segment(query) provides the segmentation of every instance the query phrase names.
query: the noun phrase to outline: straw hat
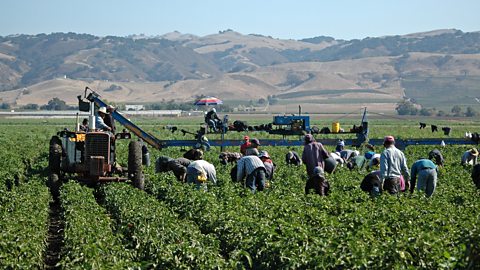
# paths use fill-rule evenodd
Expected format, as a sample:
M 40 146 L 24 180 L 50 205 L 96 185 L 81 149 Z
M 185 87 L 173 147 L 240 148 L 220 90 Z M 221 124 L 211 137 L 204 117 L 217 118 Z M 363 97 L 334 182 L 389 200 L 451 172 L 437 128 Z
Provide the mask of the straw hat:
M 98 111 L 100 114 L 100 112 L 106 114 L 108 114 L 106 107 L 100 107 Z

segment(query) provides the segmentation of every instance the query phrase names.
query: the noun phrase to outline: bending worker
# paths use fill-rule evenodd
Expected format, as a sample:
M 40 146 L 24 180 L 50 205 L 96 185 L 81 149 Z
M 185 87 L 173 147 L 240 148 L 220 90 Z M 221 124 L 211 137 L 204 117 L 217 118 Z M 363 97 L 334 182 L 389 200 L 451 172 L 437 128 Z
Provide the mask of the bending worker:
M 417 189 L 425 191 L 426 196 L 429 197 L 432 195 L 436 188 L 438 170 L 436 165 L 430 160 L 423 158 L 425 159 L 420 159 L 415 162 L 412 166 L 411 171 L 411 181 L 410 192 L 412 193 L 414 192 L 416 180 L 418 175 L 418 180 Z

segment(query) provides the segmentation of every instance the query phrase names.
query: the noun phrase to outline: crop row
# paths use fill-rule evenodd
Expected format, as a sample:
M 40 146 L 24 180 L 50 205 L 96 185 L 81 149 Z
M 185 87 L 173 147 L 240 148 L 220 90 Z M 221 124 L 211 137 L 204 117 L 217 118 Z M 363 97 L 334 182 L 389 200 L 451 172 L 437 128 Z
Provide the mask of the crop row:
M 8 190 L 19 184 L 20 182 L 28 180 L 26 176 L 28 170 L 35 168 L 39 170 L 37 173 L 44 169 L 48 166 L 46 162 L 48 155 L 48 142 L 47 138 L 48 136 L 43 129 L 35 127 L 21 127 L 26 130 L 23 132 L 19 132 L 14 125 L 12 127 L 0 129 L 0 153 L 2 153 L 3 157 L 0 161 L 0 189 L 4 189 Z
M 177 183 L 171 176 L 164 175 L 152 176 L 148 191 L 169 205 L 180 217 L 194 221 L 205 234 L 212 234 L 220 241 L 222 252 L 232 259 L 242 261 L 246 267 L 251 265 L 255 268 L 313 268 L 321 266 L 327 268 L 343 267 L 350 268 L 390 268 L 401 267 L 440 268 L 461 267 L 468 264 L 469 251 L 478 249 L 471 232 L 479 232 L 477 195 L 470 181 L 468 171 L 457 165 L 453 154 L 459 152 L 461 148 L 446 151 L 448 163 L 445 169 L 441 171 L 439 183 L 435 196 L 427 200 L 421 193 L 403 194 L 398 197 L 385 195 L 373 201 L 358 188 L 363 174 L 342 169 L 328 177 L 332 185 L 332 194 L 324 199 L 315 195 L 304 196 L 303 191 L 304 183 L 303 168 L 288 167 L 282 162 L 279 148 L 268 148 L 270 154 L 277 158 L 279 166 L 278 175 L 270 190 L 253 195 L 247 194 L 239 184 L 231 183 L 224 168 L 218 168 L 220 174 L 218 187 L 211 187 L 207 193 L 198 192 L 189 186 Z M 427 149 L 413 147 L 407 152 L 410 161 L 423 154 Z
M 62 186 L 60 197 L 64 211 L 65 226 L 64 235 L 64 244 L 61 255 L 61 260 L 60 265 L 65 269 L 124 269 L 133 265 L 130 252 L 123 247 L 120 239 L 112 230 L 113 226 L 112 221 L 106 213 L 105 209 L 98 205 L 92 192 L 92 189 L 81 185 L 75 182 L 71 181 Z
M 41 179 L 35 178 L 28 182 L 11 191 L 0 190 L 0 225 L 0 268 L 5 269 L 24 269 L 41 268 L 43 265 L 43 256 L 46 245 L 45 241 L 47 234 L 50 195 L 48 190 Z
M 132 250 L 134 260 L 142 263 L 142 268 L 173 269 L 204 269 L 225 268 L 226 263 L 219 252 L 218 241 L 209 235 L 203 235 L 195 224 L 187 220 L 181 220 L 163 203 L 158 201 L 144 192 L 125 184 L 103 185 L 102 190 L 106 208 L 116 220 L 118 232 L 122 233 L 127 242 L 127 248 Z

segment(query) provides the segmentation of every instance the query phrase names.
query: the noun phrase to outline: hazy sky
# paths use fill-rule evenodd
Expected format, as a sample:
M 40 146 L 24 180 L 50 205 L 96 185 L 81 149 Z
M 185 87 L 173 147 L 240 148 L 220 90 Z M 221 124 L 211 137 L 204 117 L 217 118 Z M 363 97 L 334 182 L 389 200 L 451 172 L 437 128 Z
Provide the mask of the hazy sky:
M 217 33 L 222 30 L 230 29 L 245 34 L 259 34 L 284 39 L 300 39 L 324 35 L 340 39 L 349 39 L 413 33 L 438 29 L 453 28 L 466 32 L 480 31 L 480 0 L 311 0 L 240 0 L 236 1 L 222 0 L 137 0 L 133 1 L 121 0 L 83 0 L 79 1 L 57 0 L 1 0 L 0 35 L 63 32 L 85 33 L 101 36 L 111 35 L 122 36 L 133 34 L 160 35 L 174 31 L 202 36 Z

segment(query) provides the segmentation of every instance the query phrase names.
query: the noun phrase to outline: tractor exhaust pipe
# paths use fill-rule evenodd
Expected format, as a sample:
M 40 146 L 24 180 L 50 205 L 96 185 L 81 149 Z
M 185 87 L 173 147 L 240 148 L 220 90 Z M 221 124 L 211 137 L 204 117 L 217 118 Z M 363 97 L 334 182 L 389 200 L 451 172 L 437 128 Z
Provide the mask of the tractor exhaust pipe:
M 89 124 L 89 130 L 93 131 L 94 130 L 96 129 L 95 122 L 95 118 L 94 111 L 95 107 L 94 102 L 90 101 L 90 107 Z

